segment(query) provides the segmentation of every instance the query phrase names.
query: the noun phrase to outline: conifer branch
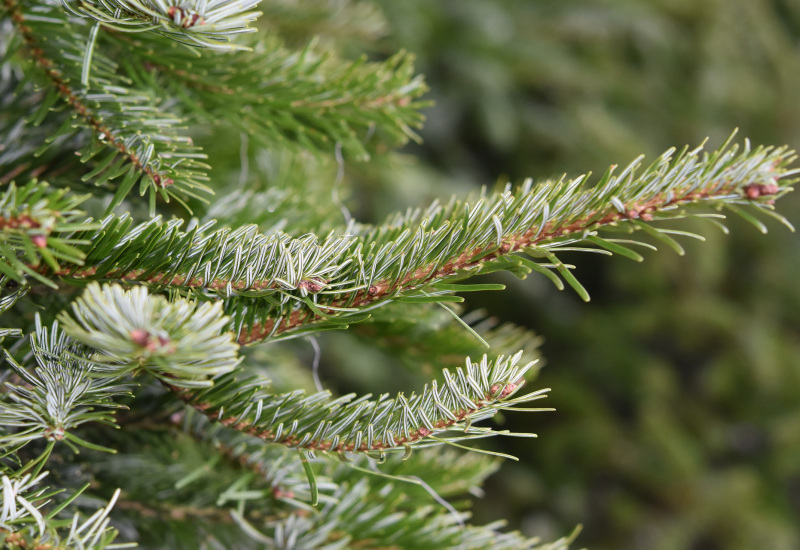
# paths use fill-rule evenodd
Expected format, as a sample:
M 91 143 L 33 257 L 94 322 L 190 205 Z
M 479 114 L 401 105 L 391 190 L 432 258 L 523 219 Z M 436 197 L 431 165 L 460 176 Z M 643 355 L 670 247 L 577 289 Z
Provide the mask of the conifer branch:
M 440 386 L 434 381 L 419 394 L 399 395 L 392 400 L 386 393 L 374 401 L 368 401 L 369 396 L 354 399 L 354 394 L 331 400 L 328 391 L 308 396 L 299 391 L 278 395 L 268 394 L 266 382 L 257 378 L 238 380 L 234 374 L 218 378 L 214 386 L 201 391 L 173 388 L 176 395 L 212 420 L 262 440 L 313 451 L 345 453 L 381 453 L 388 450 L 398 450 L 423 441 L 437 442 L 430 437 L 446 431 L 462 430 L 470 436 L 485 436 L 499 433 L 486 428 L 471 427 L 473 423 L 491 416 L 501 409 L 510 409 L 519 404 L 542 398 L 547 390 L 542 390 L 511 399 L 523 383 L 522 377 L 532 364 L 517 367 L 522 352 L 507 358 L 502 357 L 490 362 L 485 355 L 480 362 L 474 363 L 467 359 L 465 369 L 457 369 L 454 376 L 445 368 L 445 383 Z
M 371 475 L 365 475 L 366 457 L 345 464 L 334 457 L 312 461 L 320 492 L 318 509 L 310 508 L 308 483 L 295 453 L 284 447 L 271 445 L 219 425 L 210 425 L 200 416 L 188 410 L 183 433 L 171 431 L 140 433 L 129 445 L 129 452 L 109 456 L 96 475 L 101 479 L 108 476 L 138 479 L 147 476 L 151 482 L 116 505 L 119 509 L 135 512 L 145 524 L 168 522 L 169 529 L 179 529 L 196 540 L 223 542 L 203 528 L 213 512 L 204 503 L 216 503 L 218 512 L 233 511 L 230 515 L 242 528 L 249 540 L 264 545 L 287 546 L 297 548 L 334 549 L 355 547 L 396 548 L 492 548 L 552 550 L 566 548 L 570 541 L 563 539 L 550 547 L 516 533 L 499 533 L 500 522 L 484 526 L 463 525 L 468 514 L 430 504 L 429 497 L 412 478 L 398 474 L 403 471 L 418 472 L 432 486 L 448 494 L 461 494 L 496 468 L 497 459 L 475 454 L 459 455 L 436 448 L 411 455 L 406 461 L 389 459 Z M 194 496 L 195 507 L 180 506 L 186 493 Z M 224 519 L 214 517 L 216 529 L 228 527 Z M 178 441 L 180 456 L 171 451 Z M 187 442 L 185 431 L 195 437 Z M 431 471 L 419 469 L 431 465 Z M 227 547 L 235 544 L 228 538 Z M 174 515 L 165 512 L 178 509 Z
M 535 186 L 530 181 L 513 192 L 509 186 L 503 193 L 481 196 L 395 217 L 375 228 L 353 228 L 355 236 L 328 237 L 321 242 L 311 234 L 296 240 L 282 234 L 264 236 L 254 226 L 208 233 L 211 223 L 183 233 L 179 219 L 165 224 L 157 218 L 131 229 L 129 217 L 103 219 L 101 237 L 84 249 L 87 268 L 65 268 L 51 275 L 72 279 L 139 281 L 160 287 L 176 287 L 223 295 L 240 344 L 311 330 L 337 328 L 358 320 L 368 309 L 390 300 L 420 302 L 458 300 L 450 295 L 469 288 L 448 282 L 501 269 L 523 277 L 535 270 L 546 275 L 563 289 L 559 275 L 588 300 L 586 292 L 556 254 L 563 250 L 596 250 L 641 258 L 623 245 L 629 242 L 597 235 L 599 230 L 644 231 L 676 247 L 668 229 L 649 224 L 656 221 L 691 217 L 695 208 L 730 209 L 741 214 L 740 206 L 752 206 L 759 212 L 783 219 L 772 210 L 772 202 L 791 189 L 791 150 L 765 148 L 751 150 L 747 145 L 741 153 L 735 146 L 701 156 L 701 148 L 675 156 L 670 150 L 646 169 L 639 171 L 640 158 L 615 177 L 611 168 L 596 186 L 584 190 L 585 177 Z M 89 240 L 95 232 L 75 233 L 76 240 Z M 519 254 L 545 259 L 537 263 Z
M 0 542 L 3 548 L 10 550 L 57 550 L 65 550 L 78 548 L 96 550 L 135 548 L 135 544 L 113 544 L 119 532 L 109 525 L 109 514 L 119 495 L 119 489 L 115 492 L 108 504 L 83 521 L 78 513 L 69 519 L 56 516 L 62 509 L 75 500 L 88 488 L 88 484 L 68 497 L 63 503 L 48 510 L 53 495 L 60 491 L 53 492 L 47 487 L 37 486 L 49 472 L 43 472 L 35 476 L 30 474 L 9 477 L 4 474 L 1 479 L 3 507 L 0 513 Z
M 32 181 L 22 187 L 18 187 L 12 182 L 0 196 L 0 234 L 4 238 L 0 245 L 0 274 L 21 283 L 26 275 L 52 286 L 52 282 L 38 272 L 42 259 L 51 270 L 61 271 L 60 261 L 76 265 L 83 265 L 84 254 L 77 246 L 91 244 L 88 240 L 73 239 L 69 236 L 77 231 L 88 231 L 97 229 L 99 225 L 85 222 L 85 213 L 78 208 L 88 197 L 71 195 L 68 189 L 51 190 L 47 183 Z
M 313 41 L 300 53 L 287 49 L 272 36 L 250 41 L 251 51 L 225 55 L 223 63 L 215 52 L 201 52 L 199 56 L 189 49 L 174 47 L 160 37 L 111 34 L 102 38 L 106 43 L 124 53 L 131 60 L 122 64 L 122 68 L 133 81 L 145 83 L 164 97 L 178 98 L 189 116 L 199 117 L 212 124 L 223 117 L 264 145 L 333 153 L 338 142 L 346 154 L 361 159 L 368 158 L 371 151 L 404 144 L 409 138 L 419 140 L 414 130 L 420 127 L 424 118 L 419 111 L 425 104 L 416 100 L 428 90 L 422 78 L 414 74 L 413 56 L 402 52 L 383 62 L 366 62 L 365 58 L 354 61 L 341 60 L 328 52 L 321 52 Z
M 74 434 L 74 430 L 88 422 L 97 422 L 114 426 L 113 409 L 122 408 L 112 400 L 119 395 L 130 394 L 130 386 L 119 382 L 120 374 L 114 374 L 101 377 L 93 376 L 92 364 L 84 359 L 87 354 L 86 348 L 67 338 L 55 322 L 50 330 L 40 325 L 37 317 L 37 330 L 31 337 L 31 347 L 37 366 L 33 371 L 29 371 L 15 361 L 9 353 L 5 351 L 5 359 L 23 384 L 17 385 L 6 382 L 6 390 L 0 403 L 0 425 L 15 429 L 0 437 L 0 448 L 17 450 L 34 440 L 63 441 L 72 447 L 80 446 L 96 449 L 100 446 L 85 441 Z
M 193 0 L 176 3 L 160 0 L 62 0 L 64 6 L 73 13 L 94 19 L 103 25 L 119 32 L 134 33 L 155 32 L 181 43 L 193 46 L 218 50 L 240 50 L 248 47 L 229 42 L 237 34 L 256 32 L 255 28 L 248 26 L 262 14 L 252 10 L 261 0 Z
M 219 303 L 199 303 L 179 298 L 171 301 L 159 296 L 150 296 L 145 287 L 135 287 L 127 291 L 118 285 L 101 286 L 94 282 L 73 304 L 73 317 L 64 312 L 58 316 L 66 334 L 86 345 L 98 350 L 101 354 L 91 357 L 97 372 L 108 372 L 120 375 L 135 370 L 146 370 L 159 379 L 178 387 L 206 387 L 213 384 L 212 379 L 232 371 L 238 363 L 238 347 L 230 334 L 222 331 L 228 324 L 228 319 L 223 316 Z
M 81 33 L 87 26 L 67 17 L 64 12 L 47 3 L 36 6 L 36 14 L 30 17 L 18 0 L 3 0 L 3 6 L 23 40 L 27 54 L 49 81 L 49 90 L 35 118 L 39 122 L 60 101 L 68 106 L 74 115 L 65 121 L 56 133 L 48 137 L 47 144 L 75 132 L 75 126 L 84 126 L 92 132 L 93 139 L 78 152 L 84 163 L 100 154 L 96 168 L 84 177 L 97 185 L 104 185 L 118 178 L 122 178 L 117 187 L 117 194 L 110 207 L 118 205 L 136 184 L 140 182 L 140 194 L 150 191 L 151 212 L 155 207 L 156 196 L 184 200 L 189 197 L 202 198 L 210 191 L 203 182 L 207 180 L 205 170 L 209 167 L 199 161 L 206 157 L 191 144 L 191 139 L 180 135 L 176 129 L 180 120 L 157 110 L 150 96 L 128 94 L 129 83 L 117 76 L 117 64 L 97 50 L 93 52 L 90 78 L 84 78 L 84 48 L 89 37 Z M 85 89 L 76 89 L 75 84 L 87 80 Z M 80 125 L 73 125 L 73 119 L 82 121 Z
M 251 318 L 267 319 L 253 324 L 248 332 L 239 332 L 239 342 L 244 344 L 289 332 L 323 320 L 341 309 L 362 310 L 387 299 L 399 299 L 414 293 L 421 300 L 432 301 L 415 291 L 436 287 L 437 283 L 502 269 L 524 277 L 536 269 L 564 287 L 553 271 L 557 272 L 587 300 L 589 296 L 555 254 L 559 250 L 603 249 L 629 256 L 636 254 L 612 240 L 598 237 L 597 230 L 617 227 L 631 232 L 644 229 L 670 243 L 675 242 L 663 230 L 641 223 L 692 216 L 687 209 L 701 206 L 738 211 L 736 204 L 751 205 L 787 224 L 786 220 L 772 212 L 773 200 L 791 189 L 791 181 L 779 182 L 795 174 L 786 167 L 795 159 L 792 150 L 761 148 L 751 151 L 747 142 L 741 154 L 736 146 L 701 156 L 702 147 L 673 156 L 674 150 L 668 151 L 641 173 L 637 173 L 642 159 L 637 159 L 616 177 L 612 166 L 596 185 L 584 190 L 585 176 L 533 187 L 530 180 L 513 194 L 509 186 L 498 198 L 481 196 L 475 206 L 453 200 L 445 209 L 436 204 L 423 214 L 419 211 L 387 221 L 384 225 L 359 234 L 358 258 L 350 268 L 360 290 L 334 299 L 328 305 L 318 304 L 313 312 L 298 308 L 280 316 L 251 313 Z M 548 263 L 535 263 L 517 254 L 546 258 Z M 452 289 L 438 291 L 441 296 L 450 293 Z
M 295 455 L 287 447 L 279 445 L 264 445 L 262 440 L 215 422 L 211 422 L 202 414 L 190 409 L 180 419 L 185 431 L 191 434 L 200 442 L 212 445 L 231 463 L 256 474 L 270 485 L 274 498 L 290 502 L 308 502 L 310 498 L 307 480 Z M 388 476 L 420 475 L 426 484 L 442 497 L 465 494 L 477 490 L 485 478 L 497 471 L 501 462 L 499 457 L 478 453 L 462 453 L 443 445 L 429 448 L 400 457 L 389 458 L 381 464 L 378 473 Z M 343 478 L 342 471 L 346 474 L 350 464 L 363 466 L 370 462 L 355 456 L 352 462 L 345 462 L 333 477 Z M 337 459 L 327 456 L 327 461 L 342 463 Z

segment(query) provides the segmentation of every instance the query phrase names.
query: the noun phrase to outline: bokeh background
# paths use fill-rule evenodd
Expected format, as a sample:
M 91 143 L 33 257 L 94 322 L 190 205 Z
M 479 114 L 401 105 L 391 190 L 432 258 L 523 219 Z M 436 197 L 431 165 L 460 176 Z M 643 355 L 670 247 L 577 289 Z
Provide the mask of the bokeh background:
M 550 402 L 556 413 L 508 416 L 509 429 L 537 431 L 538 440 L 508 439 L 497 443 L 522 461 L 504 463 L 473 507 L 478 523 L 506 517 L 512 527 L 552 540 L 584 525 L 576 546 L 597 549 L 800 549 L 800 289 L 800 236 L 769 220 L 767 237 L 742 220 L 730 219 L 730 237 L 711 225 L 683 224 L 707 237 L 705 243 L 685 242 L 687 254 L 681 258 L 668 249 L 647 254 L 643 265 L 619 258 L 574 256 L 578 276 L 593 296 L 588 305 L 568 291 L 559 293 L 544 278 L 500 278 L 510 286 L 505 292 L 469 298 L 468 309 L 485 308 L 496 317 L 531 327 L 545 337 L 541 350 L 547 361 L 534 386 L 554 388 Z M 514 181 L 602 171 L 610 164 L 625 164 L 644 152 L 650 159 L 672 146 L 697 145 L 708 137 L 711 148 L 720 145 L 735 128 L 754 143 L 800 147 L 800 4 L 795 0 L 516 0 L 380 0 L 389 32 L 372 52 L 374 56 L 404 48 L 416 53 L 436 105 L 428 109 L 423 144 L 404 150 L 420 159 L 376 183 L 366 177 L 352 202 L 363 217 L 377 219 L 385 212 L 505 178 Z M 789 196 L 777 208 L 800 226 L 800 196 Z M 371 375 L 366 389 L 391 388 L 396 376 L 391 370 Z M 335 356 L 335 341 L 325 351 Z M 325 374 L 335 384 L 335 372 Z

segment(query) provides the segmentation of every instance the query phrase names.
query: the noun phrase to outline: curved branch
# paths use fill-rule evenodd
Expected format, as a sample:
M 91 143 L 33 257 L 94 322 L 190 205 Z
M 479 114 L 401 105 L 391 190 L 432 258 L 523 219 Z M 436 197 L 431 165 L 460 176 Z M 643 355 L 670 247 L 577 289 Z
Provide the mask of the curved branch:
M 518 368 L 521 353 L 490 362 L 485 355 L 480 362 L 474 363 L 467 359 L 465 369 L 458 368 L 453 376 L 445 369 L 445 383 L 440 386 L 435 382 L 425 387 L 422 393 L 390 398 L 385 394 L 374 401 L 368 401 L 369 395 L 359 398 L 351 394 L 332 400 L 328 391 L 307 396 L 301 391 L 275 395 L 268 393 L 265 381 L 255 378 L 239 381 L 233 374 L 220 377 L 213 387 L 198 391 L 167 385 L 177 396 L 213 421 L 268 442 L 315 451 L 345 453 L 381 452 L 405 447 L 427 440 L 435 444 L 438 440 L 434 436 L 446 431 L 461 429 L 470 436 L 485 436 L 499 433 L 486 428 L 473 428 L 470 424 L 491 416 L 501 409 L 512 409 L 516 405 L 545 397 L 548 390 L 542 390 L 511 399 L 523 384 L 522 377 L 533 363 Z

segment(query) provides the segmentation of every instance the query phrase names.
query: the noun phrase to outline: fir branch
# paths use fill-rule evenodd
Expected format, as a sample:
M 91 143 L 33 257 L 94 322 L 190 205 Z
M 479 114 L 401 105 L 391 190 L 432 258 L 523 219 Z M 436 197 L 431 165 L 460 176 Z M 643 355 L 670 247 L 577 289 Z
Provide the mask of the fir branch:
M 199 303 L 179 298 L 171 301 L 159 296 L 150 296 L 145 287 L 136 287 L 127 291 L 118 285 L 107 285 L 101 288 L 98 283 L 89 284 L 84 294 L 73 302 L 73 318 L 64 312 L 58 316 L 66 333 L 80 342 L 100 351 L 101 355 L 92 357 L 97 372 L 126 373 L 133 370 L 145 370 L 161 380 L 179 387 L 204 387 L 212 385 L 212 378 L 231 372 L 238 363 L 238 346 L 233 340 L 231 334 L 223 332 L 229 321 L 224 317 L 219 303 Z
M 320 492 L 320 509 L 308 507 L 308 484 L 295 452 L 273 444 L 266 447 L 262 441 L 220 426 L 211 426 L 199 415 L 190 413 L 183 421 L 186 429 L 194 438 L 169 430 L 137 434 L 126 438 L 127 449 L 116 455 L 103 455 L 103 460 L 94 462 L 93 479 L 130 480 L 131 492 L 115 508 L 136 513 L 141 521 L 157 532 L 156 525 L 166 523 L 171 531 L 180 530 L 186 538 L 217 542 L 226 547 L 234 547 L 232 542 L 223 538 L 228 534 L 226 518 L 233 518 L 250 540 L 262 544 L 300 548 L 342 548 L 359 547 L 396 548 L 538 548 L 536 541 L 514 533 L 498 533 L 499 524 L 484 526 L 465 525 L 466 514 L 447 510 L 430 502 L 428 494 L 414 489 L 394 473 L 405 466 L 432 466 L 432 483 L 447 488 L 446 474 L 477 481 L 494 469 L 497 461 L 477 455 L 462 455 L 430 449 L 405 461 L 387 461 L 375 475 L 364 475 L 363 468 L 355 468 L 334 458 L 313 461 Z M 452 491 L 464 491 L 470 483 L 459 484 L 450 479 Z M 212 534 L 206 529 L 210 519 L 217 528 Z M 541 548 L 566 548 L 566 540 L 557 546 Z M 133 481 L 148 478 L 146 485 Z M 190 494 L 192 506 L 181 505 L 188 500 Z M 246 542 L 239 542 L 236 547 L 246 547 Z
M 0 274 L 21 283 L 26 274 L 52 286 L 52 282 L 39 274 L 38 269 L 43 259 L 51 270 L 61 271 L 59 260 L 74 265 L 83 265 L 84 253 L 75 246 L 90 244 L 88 240 L 74 239 L 69 236 L 76 231 L 89 231 L 99 228 L 98 224 L 84 222 L 86 214 L 78 208 L 88 197 L 71 195 L 68 189 L 51 190 L 47 183 L 32 181 L 21 188 L 11 183 L 0 196 L 0 234 L 3 238 L 0 248 Z
M 72 447 L 79 446 L 99 448 L 94 444 L 85 441 L 72 433 L 81 425 L 92 421 L 114 426 L 114 415 L 110 409 L 124 408 L 114 402 L 113 398 L 130 393 L 130 386 L 119 382 L 120 375 L 94 377 L 92 364 L 82 359 L 88 352 L 84 347 L 71 340 L 61 331 L 56 323 L 49 329 L 42 327 L 37 316 L 37 331 L 31 335 L 31 346 L 34 358 L 38 366 L 31 372 L 24 368 L 6 351 L 5 358 L 13 371 L 23 381 L 21 385 L 6 383 L 7 391 L 0 402 L 0 424 L 9 427 L 15 427 L 14 431 L 0 437 L 0 447 L 6 451 L 19 449 L 34 440 L 63 441 Z
M 215 52 L 194 52 L 185 48 L 173 47 L 157 36 L 132 37 L 124 34 L 102 36 L 109 46 L 123 52 L 121 66 L 131 80 L 154 90 L 161 90 L 162 97 L 178 98 L 187 114 L 213 124 L 224 118 L 262 144 L 273 148 L 276 144 L 297 149 L 333 153 L 339 143 L 346 155 L 362 159 L 369 158 L 370 152 L 404 144 L 409 139 L 419 139 L 414 130 L 420 127 L 424 118 L 419 111 L 426 104 L 416 101 L 427 89 L 422 78 L 414 73 L 413 56 L 402 52 L 382 62 L 367 62 L 365 58 L 354 61 L 340 60 L 329 52 L 322 52 L 313 41 L 301 52 L 286 49 L 273 37 L 267 36 L 250 42 L 253 51 L 230 54 L 223 63 Z
M 280 233 L 268 236 L 259 233 L 256 226 L 246 226 L 233 230 L 226 228 L 206 233 L 215 224 L 211 222 L 184 232 L 180 231 L 182 220 L 173 220 L 165 224 L 158 217 L 130 229 L 132 218 L 110 216 L 102 220 L 101 239 L 96 239 L 88 249 L 85 262 L 89 267 L 81 269 L 66 268 L 56 272 L 56 276 L 72 279 L 139 281 L 153 285 L 208 290 L 227 296 L 238 294 L 261 296 L 295 290 L 302 296 L 312 294 L 335 284 L 332 280 L 351 260 L 346 258 L 353 238 L 328 236 L 320 243 L 315 235 L 309 235 L 296 239 Z M 89 237 L 87 232 L 76 234 L 76 238 Z M 284 303 L 291 298 L 283 297 Z
M 397 548 L 427 550 L 431 548 L 455 548 L 474 550 L 489 548 L 501 550 L 566 549 L 569 543 L 566 539 L 552 545 L 539 546 L 539 540 L 525 537 L 518 533 L 501 533 L 496 530 L 502 526 L 502 522 L 483 526 L 462 526 L 467 514 L 453 515 L 430 505 L 412 507 L 407 494 L 395 485 L 379 483 L 376 488 L 367 477 L 357 481 L 343 482 L 338 486 L 330 501 L 322 506 L 318 514 L 304 516 L 294 515 L 282 522 L 259 529 L 240 514 L 233 515 L 255 540 L 280 548 L 290 547 L 335 550 L 346 548 Z
M 204 415 L 190 408 L 186 413 L 179 415 L 175 421 L 181 423 L 184 431 L 192 435 L 200 442 L 210 445 L 223 455 L 229 463 L 256 474 L 271 486 L 272 493 L 275 498 L 299 506 L 310 501 L 309 486 L 296 455 L 287 447 L 280 445 L 265 445 L 261 439 L 211 421 Z M 389 476 L 421 476 L 429 487 L 441 496 L 447 496 L 477 492 L 484 479 L 499 469 L 500 458 L 478 453 L 465 453 L 443 446 L 429 448 L 407 455 L 390 458 L 380 465 L 379 474 Z M 353 464 L 362 466 L 365 461 L 355 457 Z M 344 476 L 340 474 L 330 474 L 340 479 Z M 324 490 L 320 498 L 325 500 Z
M 9 550 L 26 550 L 30 549 L 65 550 L 79 549 L 96 550 L 134 548 L 134 544 L 113 543 L 119 532 L 109 525 L 109 515 L 119 495 L 118 489 L 107 504 L 82 522 L 79 513 L 68 519 L 57 518 L 58 514 L 65 506 L 79 497 L 88 484 L 66 499 L 65 503 L 48 510 L 46 508 L 54 493 L 46 487 L 36 487 L 48 473 L 43 472 L 35 476 L 27 474 L 12 478 L 1 476 L 3 508 L 0 514 L 0 545 Z
M 212 292 L 227 298 L 226 309 L 241 344 L 329 328 L 339 328 L 363 318 L 364 311 L 390 300 L 443 301 L 460 289 L 449 282 L 497 270 L 506 270 L 523 277 L 536 269 L 564 288 L 556 272 L 588 299 L 580 284 L 555 253 L 568 250 L 609 250 L 634 255 L 620 240 L 598 236 L 598 230 L 644 231 L 674 245 L 669 229 L 649 225 L 656 221 L 692 217 L 696 208 L 729 209 L 742 214 L 741 206 L 752 206 L 759 212 L 783 219 L 772 210 L 772 201 L 791 190 L 789 177 L 796 173 L 787 167 L 794 157 L 788 149 L 759 148 L 751 151 L 748 145 L 740 153 L 737 147 L 722 148 L 711 154 L 702 154 L 700 148 L 674 156 L 671 149 L 645 170 L 637 160 L 616 176 L 611 169 L 594 187 L 583 189 L 585 177 L 534 186 L 530 181 L 513 192 L 509 186 L 504 192 L 433 207 L 392 218 L 377 228 L 353 228 L 355 236 L 329 237 L 321 242 L 311 234 L 296 240 L 282 234 L 263 236 L 253 226 L 207 233 L 211 224 L 182 233 L 179 219 L 165 224 L 157 218 L 131 229 L 129 217 L 103 219 L 100 238 L 84 249 L 88 268 L 67 268 L 53 274 L 68 279 L 139 281 L 153 285 Z M 80 240 L 92 239 L 94 232 L 82 232 L 73 237 Z M 518 253 L 545 260 L 536 263 Z
M 74 13 L 91 18 L 105 26 L 120 32 L 132 33 L 155 32 L 187 45 L 218 50 L 244 50 L 248 47 L 230 42 L 236 35 L 257 31 L 248 25 L 257 19 L 262 13 L 251 9 L 259 4 L 261 0 L 197 0 L 183 1 L 178 4 L 161 0 L 62 0 L 65 7 Z
M 49 81 L 49 90 L 40 108 L 39 120 L 61 100 L 73 113 L 54 135 L 49 136 L 47 144 L 75 132 L 72 119 L 81 121 L 80 125 L 92 131 L 93 140 L 78 152 L 84 162 L 101 155 L 96 168 L 84 177 L 99 186 L 121 177 L 112 207 L 118 205 L 131 189 L 139 182 L 141 195 L 150 190 L 151 211 L 155 206 L 156 195 L 182 201 L 190 197 L 201 198 L 210 191 L 204 184 L 206 165 L 199 161 L 206 157 L 192 145 L 189 138 L 179 135 L 176 129 L 180 121 L 176 118 L 161 112 L 154 105 L 151 97 L 127 93 L 131 84 L 117 75 L 117 65 L 99 51 L 93 52 L 91 77 L 84 75 L 84 46 L 89 40 L 87 26 L 80 21 L 68 18 L 63 11 L 44 3 L 32 7 L 19 5 L 18 0 L 3 0 L 3 6 L 23 40 L 28 55 Z M 86 89 L 76 89 L 74 83 L 86 81 Z
M 563 288 L 563 284 L 552 271 L 556 271 L 587 300 L 589 296 L 555 254 L 559 250 L 613 249 L 627 251 L 612 239 L 601 239 L 596 232 L 601 229 L 645 230 L 669 242 L 675 242 L 661 230 L 642 222 L 691 217 L 691 209 L 700 206 L 738 211 L 737 205 L 749 205 L 788 224 L 782 217 L 772 212 L 773 200 L 791 190 L 791 181 L 780 183 L 797 172 L 787 168 L 795 156 L 785 148 L 750 148 L 747 142 L 741 153 L 727 144 L 712 154 L 701 154 L 702 147 L 675 155 L 672 149 L 639 174 L 641 157 L 615 177 L 612 166 L 596 185 L 584 190 L 586 176 L 535 186 L 529 180 L 513 194 L 510 187 L 497 197 L 481 196 L 473 207 L 467 202 L 452 201 L 446 208 L 435 204 L 423 214 L 419 211 L 390 219 L 382 226 L 362 231 L 353 254 L 358 258 L 350 267 L 351 288 L 362 289 L 335 298 L 327 304 L 317 304 L 314 312 L 298 308 L 278 315 L 250 310 L 249 319 L 267 319 L 252 323 L 248 332 L 240 332 L 239 341 L 243 344 L 293 331 L 320 322 L 344 309 L 362 310 L 383 301 L 411 295 L 423 298 L 419 290 L 437 290 L 436 284 L 501 269 L 523 277 L 535 270 L 547 275 Z M 547 259 L 548 263 L 536 263 L 514 254 L 520 252 Z M 440 296 L 452 293 L 452 289 L 434 292 Z
M 472 428 L 472 423 L 492 416 L 498 411 L 544 397 L 546 389 L 511 399 L 523 383 L 522 376 L 533 364 L 517 367 L 521 353 L 489 362 L 486 356 L 477 364 L 467 359 L 465 369 L 457 369 L 455 375 L 444 369 L 445 382 L 441 386 L 434 381 L 419 394 L 399 395 L 392 400 L 386 393 L 374 401 L 368 401 L 369 396 L 358 398 L 351 394 L 331 400 L 328 391 L 307 396 L 301 391 L 278 395 L 268 394 L 266 381 L 256 378 L 238 380 L 233 374 L 220 377 L 214 386 L 200 391 L 174 388 L 175 394 L 211 419 L 262 440 L 313 451 L 345 453 L 382 452 L 388 450 L 398 450 L 423 441 L 441 442 L 432 436 L 448 431 L 462 430 L 470 436 L 485 436 L 499 433 L 486 428 Z

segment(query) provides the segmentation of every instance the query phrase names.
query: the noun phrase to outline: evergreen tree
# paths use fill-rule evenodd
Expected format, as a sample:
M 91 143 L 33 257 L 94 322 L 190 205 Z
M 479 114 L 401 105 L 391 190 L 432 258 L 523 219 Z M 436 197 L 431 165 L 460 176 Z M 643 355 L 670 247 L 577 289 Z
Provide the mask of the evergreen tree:
M 595 182 L 584 176 L 511 185 L 391 215 L 380 224 L 358 223 L 347 208 L 358 204 L 356 180 L 402 165 L 392 151 L 417 135 L 426 88 L 405 52 L 380 61 L 348 60 L 349 54 L 381 33 L 381 15 L 366 3 L 199 0 L 170 3 L 159 0 L 2 0 L 0 15 L 0 254 L 0 336 L 6 349 L 0 407 L 3 496 L 0 536 L 8 548 L 122 548 L 134 543 L 153 548 L 565 548 L 568 538 L 549 544 L 487 526 L 468 525 L 467 501 L 503 457 L 470 440 L 519 435 L 495 427 L 503 415 L 535 410 L 548 390 L 523 387 L 535 371 L 537 337 L 528 331 L 460 311 L 461 293 L 501 289 L 473 277 L 502 270 L 523 278 L 534 271 L 589 298 L 561 254 L 580 250 L 643 259 L 636 248 L 654 242 L 683 253 L 679 239 L 695 236 L 673 221 L 696 217 L 718 227 L 727 210 L 763 229 L 762 216 L 778 218 L 772 203 L 791 189 L 793 153 L 786 149 L 726 143 L 715 149 L 670 150 L 648 164 L 639 158 L 623 169 L 611 167 Z M 318 380 L 318 332 L 345 329 L 347 352 L 332 368 L 365 381 L 387 355 L 401 382 L 422 374 L 435 379 L 416 393 L 332 396 Z M 269 13 L 258 33 L 256 8 Z

